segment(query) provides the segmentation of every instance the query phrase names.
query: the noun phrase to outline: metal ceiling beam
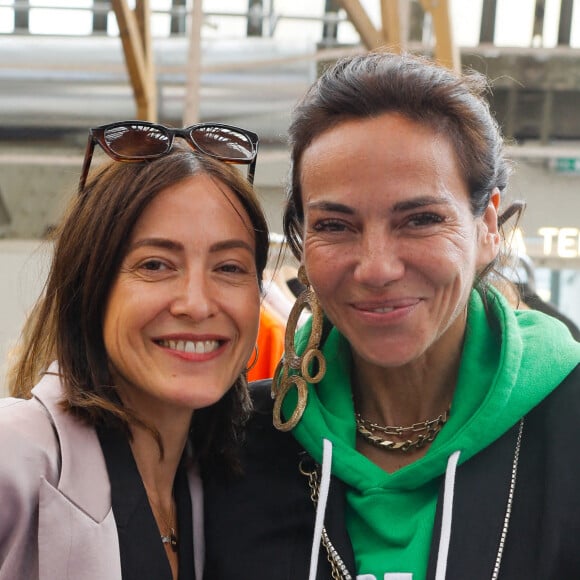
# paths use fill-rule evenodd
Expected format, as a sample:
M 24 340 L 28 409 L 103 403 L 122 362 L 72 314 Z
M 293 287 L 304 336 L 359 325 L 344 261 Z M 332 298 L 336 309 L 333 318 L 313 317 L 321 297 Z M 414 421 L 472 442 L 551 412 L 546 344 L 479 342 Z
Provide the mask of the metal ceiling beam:
M 574 5 L 574 0 L 561 0 L 561 4 L 558 33 L 558 45 L 562 45 L 569 46 L 570 44 L 571 36 L 572 20 Z
M 479 43 L 489 43 L 493 44 L 495 40 L 495 30 L 497 7 L 497 0 L 483 0 Z

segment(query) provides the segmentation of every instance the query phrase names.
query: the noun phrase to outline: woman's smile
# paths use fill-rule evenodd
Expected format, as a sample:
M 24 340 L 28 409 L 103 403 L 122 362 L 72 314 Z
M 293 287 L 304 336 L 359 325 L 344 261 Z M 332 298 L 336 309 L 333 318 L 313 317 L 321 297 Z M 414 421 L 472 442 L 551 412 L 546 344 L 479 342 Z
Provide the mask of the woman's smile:
M 157 343 L 161 346 L 170 350 L 186 353 L 206 354 L 216 351 L 220 345 L 220 341 L 214 340 L 158 340 Z

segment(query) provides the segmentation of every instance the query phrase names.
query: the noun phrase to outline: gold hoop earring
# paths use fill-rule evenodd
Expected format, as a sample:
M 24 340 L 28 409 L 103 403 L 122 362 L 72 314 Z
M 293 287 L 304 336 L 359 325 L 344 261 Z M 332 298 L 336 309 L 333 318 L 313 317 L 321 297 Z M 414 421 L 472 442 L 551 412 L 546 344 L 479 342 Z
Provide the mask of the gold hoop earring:
M 259 353 L 258 345 L 256 344 L 255 343 L 254 350 L 254 357 L 252 361 L 249 365 L 246 366 L 245 372 L 246 374 L 250 372 L 256 365 L 258 361 Z
M 304 266 L 300 266 L 298 273 L 298 278 L 306 287 L 302 293 L 298 296 L 288 318 L 285 334 L 285 351 L 282 359 L 278 364 L 273 378 L 271 394 L 275 401 L 273 411 L 273 424 L 279 431 L 288 431 L 294 428 L 300 420 L 307 404 L 308 390 L 307 383 L 315 384 L 321 381 L 326 371 L 326 361 L 324 355 L 319 349 L 323 323 L 323 312 L 317 297 L 308 280 Z M 312 320 L 310 337 L 302 355 L 297 355 L 294 339 L 299 319 L 302 312 L 308 306 L 312 314 Z M 281 415 L 283 401 L 293 385 L 297 389 L 298 401 L 296 407 L 290 418 L 285 423 Z M 314 362 L 317 366 L 316 372 L 312 376 L 310 369 Z

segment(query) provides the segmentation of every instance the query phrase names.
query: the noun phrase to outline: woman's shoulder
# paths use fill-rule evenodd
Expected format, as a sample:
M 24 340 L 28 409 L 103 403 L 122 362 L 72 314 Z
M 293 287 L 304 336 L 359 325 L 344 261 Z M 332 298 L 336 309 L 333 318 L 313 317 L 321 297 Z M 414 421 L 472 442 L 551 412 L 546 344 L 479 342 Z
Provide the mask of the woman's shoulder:
M 274 379 L 268 378 L 270 379 L 264 379 L 252 382 L 249 385 L 249 390 L 252 401 L 254 413 L 260 415 L 272 412 L 273 406 L 273 399 L 271 395 L 272 381 Z
M 549 409 L 551 413 L 561 418 L 568 415 L 572 415 L 576 419 L 575 423 L 580 430 L 580 363 L 568 374 L 551 394 L 540 404 Z
M 44 482 L 54 486 L 58 482 L 60 470 L 60 457 L 58 440 L 48 413 L 39 401 L 34 398 L 25 400 L 12 398 L 0 399 L 0 495 L 3 499 L 3 512 L 0 521 L 0 550 L 4 552 L 8 549 L 6 542 L 12 542 L 15 537 L 20 538 L 22 542 L 32 542 L 34 537 L 34 522 L 37 515 L 41 488 Z M 35 550 L 31 548 L 30 558 Z M 18 548 L 14 548 L 14 553 L 18 552 Z
M 290 432 L 283 432 L 276 429 L 273 424 L 273 411 L 274 401 L 271 394 L 272 379 L 266 379 L 250 383 L 249 387 L 253 408 L 251 416 L 246 426 L 244 440 L 245 460 L 258 462 L 271 461 L 272 457 L 298 457 L 302 450 Z
M 575 446 L 580 436 L 580 365 L 578 365 L 563 379 L 561 383 L 532 410 L 526 417 L 526 425 L 524 429 L 530 433 L 541 434 L 540 438 L 545 442 L 558 443 L 553 445 L 547 444 L 552 453 L 558 453 L 563 450 L 567 450 L 564 455 L 570 450 L 570 446 Z
M 58 469 L 58 455 L 59 445 L 55 430 L 49 414 L 45 407 L 35 398 L 27 399 L 5 398 L 0 400 L 0 476 L 4 481 L 8 473 L 23 475 L 23 472 L 32 470 L 40 473 L 49 480 L 57 477 Z
M 24 399 L 12 397 L 0 398 L 0 432 L 6 435 L 9 432 L 31 438 L 44 436 L 52 430 L 50 417 L 46 409 L 36 398 Z
M 61 463 L 61 450 L 56 421 L 65 411 L 59 407 L 62 396 L 62 388 L 58 374 L 52 365 L 32 391 L 31 399 L 8 398 L 0 399 L 0 478 L 3 485 L 9 485 L 13 479 L 23 482 L 29 479 L 37 482 L 41 477 L 54 484 L 58 480 Z

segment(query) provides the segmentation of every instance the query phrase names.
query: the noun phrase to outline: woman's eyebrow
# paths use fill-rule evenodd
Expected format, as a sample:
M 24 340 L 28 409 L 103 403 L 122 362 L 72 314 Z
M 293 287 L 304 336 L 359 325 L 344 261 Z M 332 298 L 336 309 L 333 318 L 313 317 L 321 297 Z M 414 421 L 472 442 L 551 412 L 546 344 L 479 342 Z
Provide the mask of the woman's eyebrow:
M 254 254 L 255 250 L 253 246 L 244 240 L 240 239 L 232 239 L 220 241 L 215 243 L 210 246 L 210 252 L 217 252 L 230 249 L 242 248 L 246 250 L 253 254 Z
M 407 211 L 431 205 L 442 205 L 447 204 L 446 198 L 438 196 L 418 196 L 418 197 L 395 203 L 393 207 L 393 211 Z M 354 209 L 348 205 L 336 202 L 322 200 L 306 204 L 309 209 L 333 212 L 347 214 L 351 215 L 355 213 Z
M 354 209 L 351 207 L 340 203 L 328 201 L 317 201 L 310 203 L 306 204 L 309 209 L 325 211 L 348 214 L 354 214 Z
M 396 211 L 407 211 L 433 205 L 447 205 L 448 201 L 445 197 L 435 196 L 421 196 L 395 203 L 393 210 Z
M 165 238 L 144 238 L 135 242 L 129 247 L 129 251 L 131 251 L 144 246 L 156 247 L 176 251 L 183 251 L 184 247 L 181 243 Z M 251 244 L 241 239 L 230 239 L 228 240 L 223 240 L 215 243 L 210 246 L 210 252 L 216 252 L 229 249 L 240 248 L 245 249 L 254 254 L 254 249 Z
M 180 243 L 169 239 L 163 238 L 143 238 L 132 243 L 129 247 L 129 251 L 132 251 L 138 248 L 145 246 L 149 246 L 178 251 L 182 251 L 184 246 Z

